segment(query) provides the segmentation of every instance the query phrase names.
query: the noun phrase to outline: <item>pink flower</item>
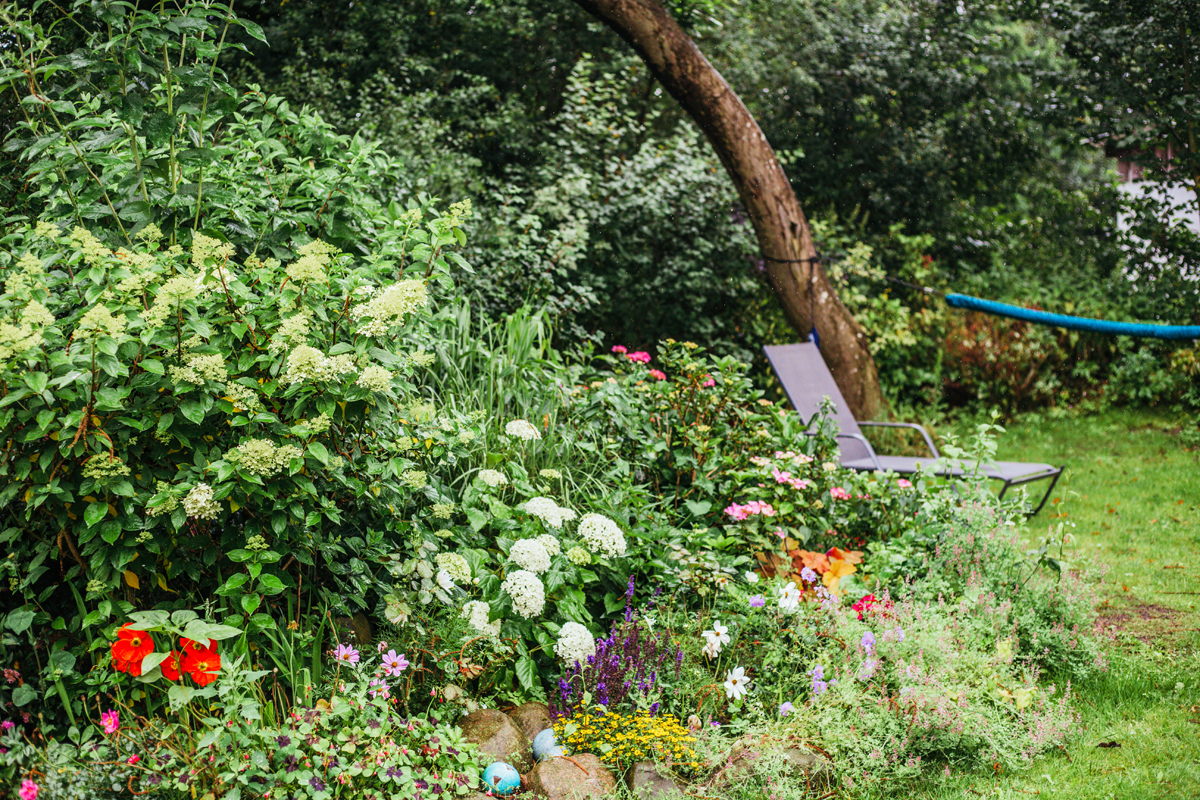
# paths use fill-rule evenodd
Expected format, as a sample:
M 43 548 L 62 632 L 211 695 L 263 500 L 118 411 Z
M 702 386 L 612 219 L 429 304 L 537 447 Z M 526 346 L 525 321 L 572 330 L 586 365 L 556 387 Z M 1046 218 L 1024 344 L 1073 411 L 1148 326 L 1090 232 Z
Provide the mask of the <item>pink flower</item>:
M 119 713 L 115 710 L 109 710 L 101 714 L 101 724 L 103 729 L 106 734 L 111 734 L 116 732 L 119 727 Z
M 775 535 L 782 539 L 786 539 L 786 533 L 782 528 L 775 531 Z
M 626 357 L 632 361 L 642 363 L 649 363 L 651 359 L 649 353 L 642 351 L 635 351 L 637 352 L 628 353 Z
M 760 514 L 766 516 L 774 516 L 777 512 L 770 504 L 760 501 L 750 501 L 745 507 L 751 515 Z
M 0 723 L 0 731 L 6 732 L 10 730 L 14 727 L 14 723 L 10 720 L 6 720 Z
M 701 384 L 702 388 L 709 388 L 715 386 L 715 379 L 710 375 L 705 375 L 704 378 L 705 378 Z
M 657 380 L 665 380 L 667 376 L 662 371 L 655 369 L 651 369 L 648 374 L 653 378 Z
M 356 649 L 349 645 L 343 644 L 339 644 L 334 653 L 335 660 L 352 664 L 360 662 L 360 654 Z
M 897 484 L 899 488 L 910 488 L 914 485 L 908 480 L 903 478 L 897 479 Z
M 385 673 L 393 677 L 397 677 L 408 667 L 410 663 L 403 654 L 398 654 L 393 650 L 389 650 L 387 654 L 383 656 L 382 665 Z
M 29 779 L 25 779 L 22 783 L 19 792 L 20 800 L 36 800 L 39 790 L 39 786 L 33 781 Z
M 838 500 L 847 500 L 851 499 L 851 495 L 843 488 L 835 486 L 830 489 L 831 498 Z
M 611 348 L 611 352 L 621 354 L 625 354 L 628 352 L 626 347 L 622 345 L 616 345 Z
M 809 486 L 812 485 L 810 481 L 805 479 L 792 478 L 789 483 L 795 490 L 801 490 L 805 489 Z
M 127 760 L 127 764 L 132 765 L 137 764 L 140 760 L 140 756 L 136 755 L 130 756 Z
M 772 475 L 778 484 L 790 483 L 792 477 L 791 473 L 786 471 L 781 471 L 776 468 L 772 470 Z
M 724 509 L 724 512 L 736 521 L 741 521 L 747 519 L 750 514 L 747 506 L 742 506 L 735 503 Z

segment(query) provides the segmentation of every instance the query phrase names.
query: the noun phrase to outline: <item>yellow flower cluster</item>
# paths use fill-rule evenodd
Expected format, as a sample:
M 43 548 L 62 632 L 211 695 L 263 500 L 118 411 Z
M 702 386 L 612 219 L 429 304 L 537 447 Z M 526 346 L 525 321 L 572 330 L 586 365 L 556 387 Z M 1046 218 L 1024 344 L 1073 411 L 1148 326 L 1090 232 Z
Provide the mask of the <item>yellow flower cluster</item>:
M 651 760 L 669 763 L 677 769 L 698 769 L 701 765 L 694 750 L 694 737 L 677 717 L 669 715 L 652 716 L 646 711 L 629 714 L 586 710 L 570 718 L 561 718 L 553 724 L 557 741 L 571 753 L 593 752 L 603 761 L 622 767 L 630 763 L 642 760 Z

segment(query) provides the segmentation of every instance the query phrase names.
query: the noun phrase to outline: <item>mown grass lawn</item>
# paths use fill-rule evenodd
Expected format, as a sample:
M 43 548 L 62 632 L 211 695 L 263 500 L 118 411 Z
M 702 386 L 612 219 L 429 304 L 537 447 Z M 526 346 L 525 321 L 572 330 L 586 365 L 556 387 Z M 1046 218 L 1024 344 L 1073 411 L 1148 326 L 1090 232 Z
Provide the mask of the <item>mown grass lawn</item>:
M 965 775 L 936 790 L 904 791 L 905 796 L 934 799 L 1060 797 L 1075 800 L 1200 799 L 1200 578 L 1200 451 L 1184 449 L 1178 433 L 1179 417 L 1165 412 L 1114 410 L 1099 414 L 1058 419 L 1030 415 L 1011 425 L 1000 443 L 998 459 L 1066 463 L 1070 470 L 1055 492 L 1053 501 L 1030 524 L 1031 543 L 1060 521 L 1073 522 L 1076 544 L 1068 559 L 1089 559 L 1108 570 L 1101 589 L 1101 619 L 1113 639 L 1110 671 L 1076 687 L 1082 733 L 1062 751 L 1037 761 L 1030 770 L 1017 774 Z

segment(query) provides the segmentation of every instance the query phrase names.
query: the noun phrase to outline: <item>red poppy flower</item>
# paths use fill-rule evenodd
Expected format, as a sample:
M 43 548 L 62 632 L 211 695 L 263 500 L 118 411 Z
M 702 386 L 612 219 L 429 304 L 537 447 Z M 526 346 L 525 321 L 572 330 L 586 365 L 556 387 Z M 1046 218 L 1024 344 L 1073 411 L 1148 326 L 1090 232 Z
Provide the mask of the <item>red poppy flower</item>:
M 201 642 L 197 642 L 187 638 L 181 638 L 181 648 L 184 654 L 198 648 L 202 648 L 215 649 L 215 642 L 212 640 L 205 640 Z
M 169 681 L 176 682 L 180 679 L 181 669 L 181 663 L 183 656 L 179 651 L 172 650 L 164 661 L 160 664 L 160 668 L 163 675 Z
M 119 659 L 113 656 L 113 669 L 119 672 L 126 672 L 132 676 L 136 677 L 141 675 L 141 660 L 133 661 L 128 661 Z
M 117 634 L 118 638 L 111 646 L 111 650 L 114 662 L 125 662 L 136 667 L 137 672 L 133 672 L 129 667 L 123 668 L 119 666 L 114 667 L 120 671 L 125 671 L 135 675 L 140 674 L 141 663 L 144 658 L 154 651 L 155 645 L 153 638 L 149 633 L 131 628 L 132 623 L 127 623 L 120 628 Z
M 217 674 L 221 666 L 221 660 L 217 650 L 201 647 L 193 643 L 184 652 L 181 667 L 198 685 L 205 686 L 216 680 Z

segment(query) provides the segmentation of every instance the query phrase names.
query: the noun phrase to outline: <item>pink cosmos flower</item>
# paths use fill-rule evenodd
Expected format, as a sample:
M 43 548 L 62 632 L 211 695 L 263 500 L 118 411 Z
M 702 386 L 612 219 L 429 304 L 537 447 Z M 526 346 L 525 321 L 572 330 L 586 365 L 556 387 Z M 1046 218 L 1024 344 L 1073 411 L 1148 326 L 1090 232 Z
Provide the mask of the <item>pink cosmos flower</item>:
M 665 380 L 667 376 L 662 371 L 655 369 L 651 369 L 648 373 L 651 377 L 657 380 Z
M 19 792 L 19 796 L 20 800 L 36 800 L 39 790 L 39 786 L 33 780 L 25 779 L 22 783 Z
M 611 348 L 611 352 L 621 354 L 625 354 L 628 352 L 626 347 L 622 345 L 616 345 Z
M 410 664 L 403 654 L 397 654 L 394 650 L 390 650 L 383 656 L 382 665 L 385 673 L 390 676 L 394 677 L 398 677 Z
M 130 756 L 127 760 L 127 764 L 132 765 L 137 764 L 140 760 L 140 756 L 135 754 Z
M 354 664 L 360 662 L 360 655 L 358 651 L 351 646 L 344 644 L 339 644 L 334 654 L 336 660 L 340 662 L 345 662 L 350 664 Z
M 635 352 L 629 353 L 625 356 L 632 361 L 642 363 L 649 363 L 651 360 L 649 353 L 642 351 L 637 351 Z
M 119 713 L 115 710 L 109 710 L 101 714 L 101 724 L 103 729 L 106 734 L 111 734 L 116 732 L 119 727 Z
M 851 495 L 843 488 L 835 486 L 830 489 L 831 497 L 836 500 L 847 500 L 851 499 Z
M 910 488 L 914 485 L 908 480 L 903 478 L 897 479 L 897 484 L 899 488 Z

